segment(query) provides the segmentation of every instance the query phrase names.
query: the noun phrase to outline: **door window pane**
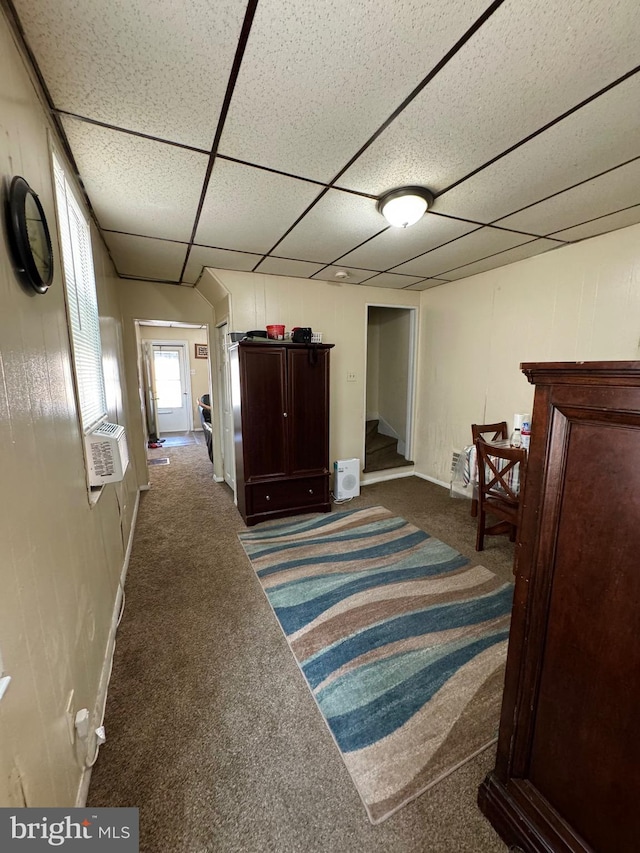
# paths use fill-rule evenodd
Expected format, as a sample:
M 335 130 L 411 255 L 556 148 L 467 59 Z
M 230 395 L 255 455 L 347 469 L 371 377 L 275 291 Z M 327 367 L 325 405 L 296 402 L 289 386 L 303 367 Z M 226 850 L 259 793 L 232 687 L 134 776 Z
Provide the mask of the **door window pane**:
M 154 358 L 156 381 L 156 389 L 158 397 L 157 404 L 159 409 L 169 409 L 183 408 L 183 395 L 181 382 L 179 353 L 175 351 L 154 351 Z

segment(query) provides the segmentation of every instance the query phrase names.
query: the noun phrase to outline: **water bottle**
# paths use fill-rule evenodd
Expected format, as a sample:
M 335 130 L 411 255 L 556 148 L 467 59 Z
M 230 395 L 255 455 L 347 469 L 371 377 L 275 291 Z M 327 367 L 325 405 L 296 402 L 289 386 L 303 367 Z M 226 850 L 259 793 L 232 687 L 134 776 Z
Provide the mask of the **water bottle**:
M 530 440 L 530 423 L 524 420 L 521 426 L 521 445 L 524 449 L 529 450 Z
M 521 429 L 519 428 L 515 428 L 510 438 L 510 445 L 515 448 L 519 448 L 522 446 L 522 442 Z

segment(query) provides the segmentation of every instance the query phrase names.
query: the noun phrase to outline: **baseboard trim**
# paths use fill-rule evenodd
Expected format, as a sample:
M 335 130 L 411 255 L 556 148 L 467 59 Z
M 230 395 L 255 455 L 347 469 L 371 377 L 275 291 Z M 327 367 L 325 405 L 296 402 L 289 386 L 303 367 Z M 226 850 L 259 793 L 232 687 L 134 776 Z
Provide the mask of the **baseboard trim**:
M 136 526 L 140 500 L 140 490 L 137 491 L 133 513 L 129 537 L 120 578 L 120 588 L 124 589 L 125 582 L 132 550 Z
M 415 476 L 447 489 L 449 491 L 451 484 L 437 479 L 427 475 L 415 471 Z
M 145 490 L 144 486 L 137 491 L 127 547 L 120 576 L 105 653 L 94 710 L 92 717 L 92 725 L 94 729 L 100 724 L 97 720 L 102 721 L 106 704 L 114 654 L 116 634 L 121 614 L 124 587 L 129 565 L 135 533 L 141 491 Z M 91 777 L 92 767 L 85 767 L 82 772 L 76 796 L 75 807 L 85 807 L 88 795 Z M 95 743 L 90 738 L 91 745 Z
M 408 469 L 389 473 L 371 475 L 363 474 L 361 478 L 361 486 L 363 486 L 402 478 L 406 478 L 416 475 L 412 468 Z
M 214 476 L 213 478 L 216 483 L 221 483 L 225 482 L 225 481 L 224 477 L 220 477 L 215 475 Z
M 151 490 L 151 484 L 144 484 L 139 487 L 139 492 Z

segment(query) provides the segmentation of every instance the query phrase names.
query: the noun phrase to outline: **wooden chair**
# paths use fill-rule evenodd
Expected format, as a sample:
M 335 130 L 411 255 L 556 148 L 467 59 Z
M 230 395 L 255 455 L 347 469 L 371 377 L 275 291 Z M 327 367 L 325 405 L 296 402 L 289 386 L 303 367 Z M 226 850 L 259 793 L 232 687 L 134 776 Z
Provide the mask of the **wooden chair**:
M 484 536 L 509 532 L 511 541 L 515 541 L 519 524 L 526 475 L 527 459 L 527 451 L 521 448 L 499 447 L 489 444 L 480 438 L 476 441 L 478 472 L 478 517 L 476 551 L 482 551 L 484 547 Z M 487 514 L 497 516 L 501 521 L 490 527 L 486 525 Z
M 491 424 L 471 424 L 473 445 L 476 445 L 478 438 L 482 438 L 487 441 L 505 440 L 509 438 L 508 433 L 507 423 L 504 421 Z M 471 505 L 471 516 L 476 518 L 478 510 L 478 499 L 473 497 Z

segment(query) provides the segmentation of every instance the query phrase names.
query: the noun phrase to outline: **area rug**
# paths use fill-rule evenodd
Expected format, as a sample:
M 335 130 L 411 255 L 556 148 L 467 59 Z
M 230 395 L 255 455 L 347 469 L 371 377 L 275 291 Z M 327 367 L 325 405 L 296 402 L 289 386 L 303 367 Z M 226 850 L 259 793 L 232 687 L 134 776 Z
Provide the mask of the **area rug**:
M 513 588 L 483 566 L 473 564 L 455 550 L 379 505 L 266 525 L 238 535 L 373 823 L 379 823 L 496 741 Z

